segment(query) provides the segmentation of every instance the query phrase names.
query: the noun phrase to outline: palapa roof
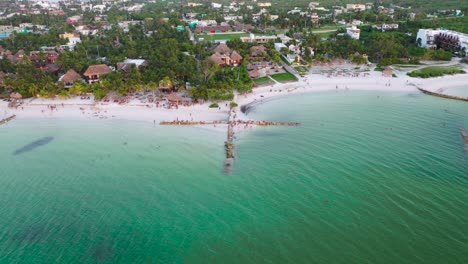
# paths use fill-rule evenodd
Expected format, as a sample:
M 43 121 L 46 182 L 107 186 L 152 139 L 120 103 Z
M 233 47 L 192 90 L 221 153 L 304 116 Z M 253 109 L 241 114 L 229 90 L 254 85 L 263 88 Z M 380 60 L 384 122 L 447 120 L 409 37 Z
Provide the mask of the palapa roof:
M 212 61 L 219 65 L 221 64 L 225 64 L 225 61 L 223 59 L 223 55 L 219 54 L 220 53 L 216 53 L 214 54 L 210 57 Z
M 226 53 L 230 53 L 231 51 L 231 49 L 224 43 L 220 43 L 214 50 L 214 52 L 221 53 L 221 54 Z
M 127 63 L 117 63 L 117 69 L 119 70 L 123 70 L 121 71 L 127 72 L 131 70 L 132 65 L 133 65 L 135 64 Z
M 118 70 L 122 70 L 126 72 L 130 71 L 133 65 L 134 65 L 138 68 L 146 67 L 148 66 L 148 62 L 146 60 L 142 59 L 126 59 L 125 61 L 118 63 L 117 64 L 117 68 Z
M 261 74 L 260 73 L 258 70 L 254 70 L 250 72 L 249 75 L 251 78 L 259 78 Z
M 171 102 L 180 102 L 184 99 L 183 98 L 182 96 L 175 93 L 172 93 L 168 95 L 168 100 Z
M 266 52 L 267 50 L 267 48 L 266 47 L 262 45 L 257 45 L 259 46 L 253 46 L 251 49 L 252 51 L 257 52 Z
M 18 93 L 12 93 L 11 95 L 10 93 L 10 98 L 20 100 L 18 99 L 22 99 L 22 95 Z
M 85 71 L 84 76 L 100 75 L 104 75 L 110 73 L 111 71 L 111 70 L 107 65 L 103 64 L 98 64 L 100 65 L 93 65 L 89 66 L 87 70 Z
M 231 54 L 231 59 L 236 60 L 241 60 L 243 59 L 241 55 L 235 51 L 234 50 Z
M 56 72 L 60 70 L 60 66 L 58 64 L 50 63 L 51 64 L 47 64 L 45 67 L 45 71 L 46 70 L 50 72 Z
M 388 66 L 384 68 L 383 72 L 382 72 L 384 76 L 392 76 L 393 72 L 393 70 L 389 67 Z
M 66 83 L 71 83 L 77 80 L 82 79 L 82 78 L 75 70 L 71 69 L 69 70 L 68 70 L 66 74 L 63 76 L 62 81 Z

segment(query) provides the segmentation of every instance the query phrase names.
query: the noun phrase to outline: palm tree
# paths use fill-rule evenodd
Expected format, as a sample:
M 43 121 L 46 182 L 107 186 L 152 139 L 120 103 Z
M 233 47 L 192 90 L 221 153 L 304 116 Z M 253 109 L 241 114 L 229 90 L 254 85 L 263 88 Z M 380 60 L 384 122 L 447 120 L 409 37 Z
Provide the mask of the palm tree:
M 154 97 L 154 91 L 157 90 L 158 86 L 155 82 L 152 81 L 150 82 L 146 85 L 146 89 L 150 90 L 150 92 L 151 90 Z
M 167 76 L 165 76 L 159 83 L 160 86 L 162 87 L 166 87 L 171 90 L 173 89 L 174 85 L 172 80 Z
M 34 97 L 38 96 L 36 95 L 39 94 L 40 90 L 38 86 L 34 84 L 29 84 L 28 87 L 28 92 Z

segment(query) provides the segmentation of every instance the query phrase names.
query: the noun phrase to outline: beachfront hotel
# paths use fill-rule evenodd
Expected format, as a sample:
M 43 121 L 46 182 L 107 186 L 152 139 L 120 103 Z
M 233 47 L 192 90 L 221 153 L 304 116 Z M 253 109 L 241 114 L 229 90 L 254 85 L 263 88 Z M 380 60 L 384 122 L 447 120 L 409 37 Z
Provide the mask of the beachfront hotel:
M 416 40 L 419 46 L 425 48 L 441 48 L 454 51 L 459 51 L 463 53 L 462 55 L 466 55 L 468 48 L 468 35 L 466 34 L 454 31 L 442 29 L 419 29 L 417 35 Z

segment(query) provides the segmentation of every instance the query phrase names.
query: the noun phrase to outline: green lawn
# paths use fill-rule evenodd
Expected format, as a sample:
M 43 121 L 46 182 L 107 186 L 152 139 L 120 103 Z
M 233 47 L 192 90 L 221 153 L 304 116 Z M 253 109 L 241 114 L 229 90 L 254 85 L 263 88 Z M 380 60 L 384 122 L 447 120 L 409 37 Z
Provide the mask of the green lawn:
M 419 77 L 424 78 L 437 77 L 446 75 L 450 75 L 466 73 L 459 65 L 454 65 L 456 66 L 433 66 L 427 67 L 407 73 L 408 76 L 413 77 Z
M 260 85 L 265 85 L 272 84 L 273 82 L 270 78 L 266 77 L 259 77 L 261 78 L 254 79 L 255 84 Z
M 271 76 L 273 79 L 279 82 L 284 82 L 297 81 L 296 77 L 292 74 L 287 72 L 285 73 L 283 73 L 272 75 Z
M 235 39 L 241 39 L 239 38 L 244 37 L 249 36 L 249 34 L 243 33 L 236 33 L 232 34 L 198 34 L 197 36 L 199 39 L 202 38 L 206 41 L 212 41 L 225 40 L 229 41 Z

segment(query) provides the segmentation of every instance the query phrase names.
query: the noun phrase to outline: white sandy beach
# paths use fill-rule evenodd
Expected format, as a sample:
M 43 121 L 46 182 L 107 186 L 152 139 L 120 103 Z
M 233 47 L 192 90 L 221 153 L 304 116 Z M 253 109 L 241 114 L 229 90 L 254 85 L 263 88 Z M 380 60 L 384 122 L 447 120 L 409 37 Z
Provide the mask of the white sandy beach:
M 116 103 L 94 103 L 94 99 L 84 100 L 76 97 L 67 100 L 51 99 L 25 99 L 24 104 L 16 109 L 8 108 L 5 101 L 0 102 L 0 117 L 3 118 L 15 114 L 18 119 L 44 118 L 89 119 L 118 119 L 150 122 L 157 124 L 163 121 L 183 120 L 190 121 L 227 121 L 229 114 L 229 102 L 219 103 L 220 109 L 209 109 L 210 102 L 188 106 L 180 106 L 176 109 L 156 108 L 154 103 L 143 104 L 136 100 L 132 100 L 129 104 L 120 105 Z M 396 72 L 397 78 L 382 76 L 381 72 L 371 71 L 368 76 L 364 77 L 327 76 L 319 74 L 310 74 L 296 82 L 291 83 L 270 85 L 253 89 L 253 93 L 245 95 L 236 95 L 234 100 L 240 106 L 259 102 L 276 97 L 291 94 L 325 91 L 334 91 L 343 92 L 343 96 L 346 96 L 346 91 L 360 90 L 391 91 L 417 91 L 415 85 L 433 91 L 442 88 L 468 86 L 468 74 L 464 74 L 426 79 L 413 78 L 409 77 L 403 72 Z M 237 120 L 247 120 L 249 119 L 237 110 Z M 56 108 L 51 110 L 48 106 L 53 104 Z

